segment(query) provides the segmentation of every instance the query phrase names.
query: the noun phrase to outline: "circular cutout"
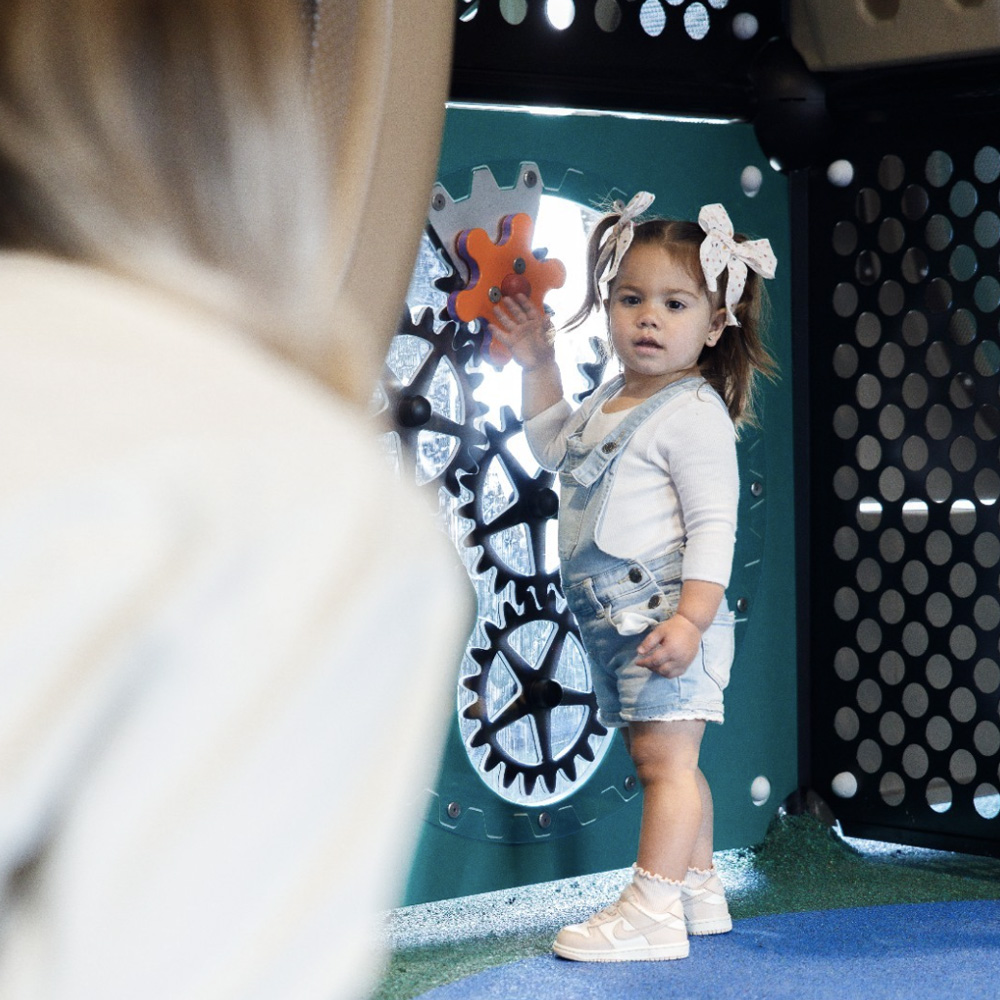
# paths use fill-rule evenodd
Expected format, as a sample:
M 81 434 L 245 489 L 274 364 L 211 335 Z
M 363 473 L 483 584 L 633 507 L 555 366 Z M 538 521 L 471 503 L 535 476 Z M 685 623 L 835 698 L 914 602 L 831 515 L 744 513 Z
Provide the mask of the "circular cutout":
M 833 487 L 835 495 L 842 501 L 852 500 L 857 494 L 859 487 L 859 481 L 856 471 L 849 466 L 841 466 L 835 473 L 833 479 Z
M 924 280 L 929 275 L 929 264 L 926 254 L 922 249 L 910 247 L 905 253 L 902 260 L 902 274 L 906 281 L 912 284 L 916 284 Z
M 838 284 L 834 290 L 832 302 L 835 313 L 844 318 L 851 316 L 856 311 L 858 304 L 858 292 L 852 284 L 842 282 Z
M 905 799 L 905 784 L 901 776 L 894 772 L 885 772 L 880 779 L 879 792 L 881 799 L 888 805 L 894 807 L 900 805 Z
M 915 596 L 925 592 L 929 582 L 929 575 L 926 567 L 923 563 L 916 560 L 911 560 L 904 565 L 902 576 L 902 583 L 907 592 Z
M 884 682 L 890 685 L 895 685 L 901 682 L 905 676 L 905 663 L 901 655 L 893 649 L 883 654 L 880 660 L 879 672 Z
M 501 15 L 507 23 L 515 26 L 521 24 L 524 20 L 527 14 L 528 5 L 526 0 L 500 0 L 499 4 L 499 8 Z
M 990 569 L 994 567 L 1000 559 L 1000 541 L 993 533 L 985 532 L 977 537 L 974 544 L 974 557 L 980 567 Z
M 926 668 L 926 675 L 929 684 L 938 690 L 943 690 L 951 683 L 953 675 L 952 667 L 947 658 L 940 654 L 934 654 L 929 658 Z
M 975 315 L 966 308 L 958 308 L 949 320 L 949 335 L 954 342 L 964 346 L 974 341 L 977 333 L 977 323 Z
M 973 614 L 974 620 L 979 629 L 983 631 L 994 631 L 1000 624 L 1000 604 L 994 596 L 986 594 L 979 597 L 975 604 Z
M 861 560 L 857 566 L 856 577 L 859 587 L 867 593 L 874 593 L 882 583 L 882 572 L 881 567 L 877 560 L 868 557 Z
M 928 245 L 932 250 L 939 251 L 944 250 L 951 243 L 954 234 L 952 224 L 946 216 L 939 214 L 935 214 L 930 217 L 925 228 L 925 239 Z
M 903 769 L 910 778 L 920 779 L 927 773 L 929 762 L 927 754 L 923 747 L 916 744 L 910 744 L 905 749 L 902 756 Z
M 959 723 L 968 723 L 975 717 L 977 710 L 977 704 L 975 696 L 972 691 L 964 687 L 959 687 L 953 691 L 949 700 L 949 709 L 953 718 Z
M 912 221 L 920 220 L 926 212 L 929 204 L 927 192 L 920 185 L 910 185 L 904 191 L 901 200 L 901 209 L 904 216 Z
M 926 380 L 919 373 L 910 373 L 904 380 L 902 394 L 904 403 L 911 409 L 917 409 L 923 407 L 927 400 L 928 388 Z
M 859 659 L 856 652 L 848 647 L 843 647 L 837 651 L 834 660 L 834 668 L 837 675 L 843 681 L 852 681 L 858 674 L 860 667 Z
M 842 740 L 851 741 L 856 738 L 860 729 L 860 723 L 857 715 L 851 708 L 843 707 L 836 712 L 834 719 L 834 728 L 836 733 Z
M 889 217 L 882 220 L 878 232 L 878 242 L 881 249 L 887 253 L 894 253 L 901 249 L 905 238 L 905 231 L 903 225 L 898 219 Z
M 878 623 L 871 619 L 864 619 L 859 624 L 856 630 L 856 640 L 862 651 L 866 653 L 873 653 L 880 647 L 882 640 L 882 630 Z
M 910 656 L 921 656 L 926 652 L 928 645 L 928 634 L 926 628 L 920 622 L 910 622 L 903 628 L 903 648 Z
M 710 24 L 708 12 L 702 3 L 697 2 L 691 4 L 685 11 L 683 16 L 685 29 L 688 35 L 694 40 L 703 40 L 709 32 Z
M 974 682 L 978 690 L 987 695 L 992 694 L 1000 687 L 1000 667 L 995 661 L 983 658 L 977 663 L 973 675 Z M 997 748 L 1000 748 L 1000 730 L 990 722 L 990 724 L 997 733 Z
M 982 341 L 976 348 L 974 355 L 974 366 L 979 376 L 992 377 L 1000 373 L 1000 345 L 995 341 Z
M 976 636 L 972 629 L 964 625 L 958 625 L 953 628 L 949 638 L 949 647 L 953 655 L 959 660 L 966 661 L 972 658 L 976 652 Z
M 892 154 L 883 157 L 879 164 L 877 174 L 879 183 L 884 190 L 893 191 L 900 187 L 905 177 L 905 166 L 900 157 Z
M 976 726 L 973 737 L 973 743 L 978 753 L 983 756 L 994 756 L 1000 749 L 1000 730 L 997 725 L 989 721 L 982 721 Z
M 865 409 L 871 409 L 878 405 L 882 392 L 881 385 L 877 377 L 869 373 L 865 373 L 858 379 L 856 387 L 856 397 L 860 406 Z
M 950 785 L 943 778 L 935 777 L 928 782 L 926 793 L 926 800 L 931 809 L 937 813 L 947 812 L 952 806 L 952 791 Z
M 951 158 L 945 151 L 936 150 L 929 155 L 925 165 L 925 176 L 929 184 L 935 187 L 941 187 L 949 181 L 953 173 L 953 162 Z
M 841 587 L 834 596 L 834 613 L 843 621 L 852 621 L 857 615 L 859 607 L 859 600 L 857 594 L 851 589 L 847 587 Z
M 895 502 L 900 499 L 905 491 L 905 480 L 902 474 L 896 467 L 888 466 L 879 475 L 879 491 L 883 499 L 891 503 Z
M 991 183 L 1000 177 L 1000 151 L 991 146 L 985 146 L 978 151 L 974 160 L 974 173 L 977 179 L 984 183 Z
M 951 559 L 953 548 L 950 536 L 942 530 L 935 530 L 928 535 L 925 546 L 927 557 L 932 564 L 939 566 L 945 565 Z
M 881 260 L 875 252 L 870 250 L 865 250 L 859 254 L 855 262 L 855 276 L 862 285 L 872 285 L 880 278 L 882 271 Z
M 911 310 L 903 317 L 902 326 L 903 337 L 906 343 L 911 346 L 918 346 L 925 342 L 928 332 L 928 320 L 924 314 L 915 310 Z
M 900 375 L 905 365 L 905 356 L 903 350 L 897 343 L 887 342 L 879 352 L 878 365 L 881 374 L 888 378 L 894 378 Z
M 862 188 L 858 193 L 855 203 L 855 212 L 857 217 L 862 223 L 869 224 L 878 220 L 881 214 L 881 198 L 877 191 L 871 188 Z
M 575 18 L 576 11 L 573 0 L 545 0 L 545 14 L 550 24 L 557 30 L 565 30 L 570 26 Z
M 949 762 L 949 771 L 952 778 L 957 784 L 969 784 L 976 778 L 976 761 L 972 754 L 964 749 L 958 749 L 953 753 Z
M 929 374 L 937 379 L 948 375 L 951 369 L 951 361 L 949 348 L 944 342 L 936 341 L 929 346 L 925 356 L 925 366 Z
M 879 724 L 879 736 L 887 746 L 897 746 L 905 740 L 906 727 L 903 719 L 898 713 L 890 711 L 883 715 Z
M 857 533 L 851 527 L 843 526 L 836 531 L 834 538 L 833 545 L 834 551 L 838 558 L 845 561 L 853 560 L 857 554 L 859 545 Z
M 925 295 L 925 300 L 928 310 L 934 313 L 944 313 L 950 309 L 953 301 L 953 295 L 951 285 L 944 278 L 935 278 L 928 284 Z M 1000 284 L 997 289 L 1000 291 Z
M 881 322 L 877 314 L 865 311 L 858 316 L 855 326 L 856 337 L 860 345 L 864 347 L 872 347 L 878 342 L 881 336 Z
M 970 597 L 975 591 L 978 583 L 976 573 L 972 566 L 964 562 L 958 562 L 952 566 L 949 576 L 949 588 L 956 597 L 963 599 Z
M 949 521 L 952 531 L 958 535 L 967 535 L 976 527 L 977 516 L 975 504 L 965 499 L 959 499 L 952 503 L 949 513 Z
M 949 262 L 949 269 L 952 277 L 959 281 L 968 281 L 976 274 L 978 267 L 978 262 L 975 252 L 968 245 L 960 244 L 953 249 Z
M 759 29 L 759 24 L 758 20 L 754 15 L 747 13 L 739 13 L 733 18 L 732 29 L 734 36 L 743 41 L 745 41 L 755 37 Z
M 994 312 L 1000 304 L 1000 283 L 991 275 L 983 275 L 976 283 L 974 293 L 974 301 L 978 309 L 983 312 Z
M 968 181 L 960 180 L 953 187 L 949 196 L 949 205 L 955 215 L 963 218 L 969 216 L 975 209 L 978 203 L 978 194 L 976 188 Z
M 854 437 L 858 429 L 858 416 L 854 408 L 846 405 L 842 405 L 834 412 L 833 423 L 834 433 L 843 440 L 849 440 Z
M 880 411 L 879 418 L 879 429 L 884 438 L 891 441 L 897 439 L 903 432 L 905 428 L 905 418 L 903 412 L 894 404 L 889 404 Z
M 882 313 L 887 316 L 895 316 L 901 311 L 905 303 L 905 294 L 901 285 L 893 280 L 887 280 L 880 288 L 878 294 L 878 304 Z
M 952 425 L 952 419 L 950 410 L 942 404 L 934 404 L 928 410 L 925 420 L 925 424 L 928 435 L 934 440 L 944 440 L 951 433 Z
M 973 426 L 976 434 L 981 440 L 988 441 L 994 440 L 1000 433 L 1000 410 L 990 404 L 984 404 L 977 410 Z
M 870 471 L 874 469 L 879 465 L 882 455 L 881 445 L 877 438 L 870 435 L 864 435 L 858 442 L 855 453 L 857 462 L 860 468 Z
M 911 471 L 918 471 L 924 468 L 927 463 L 929 456 L 928 447 L 923 438 L 916 436 L 911 436 L 903 443 L 902 454 L 904 465 Z
M 954 406 L 963 409 L 968 408 L 974 404 L 976 386 L 975 379 L 967 373 L 958 372 L 949 384 L 949 398 Z
M 600 29 L 608 33 L 614 32 L 619 28 L 622 17 L 621 7 L 617 0 L 597 0 L 594 13 L 596 22 Z
M 879 551 L 883 559 L 889 563 L 899 562 L 904 556 L 906 546 L 904 536 L 895 528 L 889 528 L 881 534 L 879 541 Z
M 881 769 L 883 758 L 882 751 L 878 743 L 871 739 L 866 739 L 861 741 L 857 749 L 856 758 L 861 769 L 869 774 L 873 774 Z
M 881 689 L 877 682 L 871 679 L 866 679 L 861 681 L 858 687 L 856 696 L 857 704 L 862 711 L 869 714 L 876 712 L 881 705 L 882 699 Z
M 836 374 L 842 378 L 851 378 L 855 373 L 858 366 L 858 355 L 856 350 L 851 344 L 839 344 L 833 355 L 833 367 Z
M 904 599 L 898 591 L 890 589 L 885 591 L 879 599 L 879 613 L 884 623 L 891 625 L 898 624 L 905 615 L 906 608 Z
M 949 450 L 949 456 L 952 466 L 956 471 L 963 472 L 970 471 L 977 462 L 977 445 L 969 438 L 961 434 L 953 441 Z M 1000 478 L 996 481 L 1000 487 Z
M 981 783 L 976 789 L 974 795 L 974 806 L 978 814 L 983 818 L 988 820 L 995 819 L 1000 813 L 1000 793 L 995 786 L 989 783 Z
M 952 478 L 949 472 L 942 468 L 934 468 L 928 474 L 925 481 L 925 488 L 929 499 L 936 503 L 944 503 L 950 498 L 952 490 Z
M 928 597 L 925 606 L 925 613 L 928 623 L 934 627 L 942 628 L 948 625 L 952 617 L 952 603 L 948 596 L 937 591 Z
M 977 218 L 974 228 L 974 238 L 979 245 L 985 248 L 991 248 L 1000 242 L 1000 217 L 992 211 L 985 211 Z

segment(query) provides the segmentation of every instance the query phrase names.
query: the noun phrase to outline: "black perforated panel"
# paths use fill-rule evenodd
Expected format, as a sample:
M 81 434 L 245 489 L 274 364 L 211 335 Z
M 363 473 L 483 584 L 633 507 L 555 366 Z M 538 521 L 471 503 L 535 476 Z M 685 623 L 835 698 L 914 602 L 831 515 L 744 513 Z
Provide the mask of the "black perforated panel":
M 848 153 L 854 180 L 840 188 L 814 170 L 809 185 L 809 312 L 812 556 L 810 649 L 812 782 L 849 831 L 992 853 L 1000 849 L 1000 655 L 1000 595 L 998 591 L 1000 466 L 1000 135 L 995 120 L 967 119 L 953 132 L 938 118 L 925 129 L 867 130 Z
M 452 100 L 489 103 L 559 105 L 574 108 L 599 108 L 697 116 L 748 117 L 754 103 L 747 72 L 760 48 L 781 29 L 780 4 L 772 0 L 456 0 L 455 52 L 452 87 Z

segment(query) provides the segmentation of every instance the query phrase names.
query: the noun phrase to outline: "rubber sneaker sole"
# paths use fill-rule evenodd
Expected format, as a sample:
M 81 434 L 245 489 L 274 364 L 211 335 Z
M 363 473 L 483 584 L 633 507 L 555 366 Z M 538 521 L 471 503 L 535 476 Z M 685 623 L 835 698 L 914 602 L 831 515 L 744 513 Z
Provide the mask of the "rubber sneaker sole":
M 620 946 L 603 950 L 574 948 L 556 941 L 553 946 L 554 953 L 560 957 L 571 961 L 606 963 L 636 961 L 662 961 L 683 959 L 689 957 L 689 945 L 687 941 L 673 945 L 661 945 L 657 946 L 641 945 L 631 948 Z

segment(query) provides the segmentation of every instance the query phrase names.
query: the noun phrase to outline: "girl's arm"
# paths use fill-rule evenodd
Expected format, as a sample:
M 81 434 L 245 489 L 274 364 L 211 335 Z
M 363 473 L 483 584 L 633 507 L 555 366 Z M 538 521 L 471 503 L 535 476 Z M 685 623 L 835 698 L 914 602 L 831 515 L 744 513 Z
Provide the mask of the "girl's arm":
M 563 399 L 563 388 L 552 341 L 552 324 L 546 315 L 540 312 L 526 295 L 520 293 L 513 297 L 503 297 L 494 310 L 494 321 L 490 326 L 491 332 L 509 351 L 522 370 L 522 416 L 525 421 L 545 411 Z

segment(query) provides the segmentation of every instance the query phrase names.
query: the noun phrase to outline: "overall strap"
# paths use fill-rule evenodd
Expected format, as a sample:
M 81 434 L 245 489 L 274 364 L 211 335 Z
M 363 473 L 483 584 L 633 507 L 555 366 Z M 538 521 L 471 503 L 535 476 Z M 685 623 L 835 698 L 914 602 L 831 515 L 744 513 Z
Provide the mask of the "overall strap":
M 700 376 L 688 376 L 666 386 L 634 408 L 629 415 L 598 444 L 591 451 L 585 460 L 569 473 L 580 485 L 587 487 L 593 484 L 604 472 L 609 464 L 619 455 L 633 435 L 645 420 L 682 391 L 691 388 L 693 383 L 705 384 L 706 380 Z M 618 379 L 607 384 L 611 387 Z M 608 397 L 603 394 L 602 401 Z

